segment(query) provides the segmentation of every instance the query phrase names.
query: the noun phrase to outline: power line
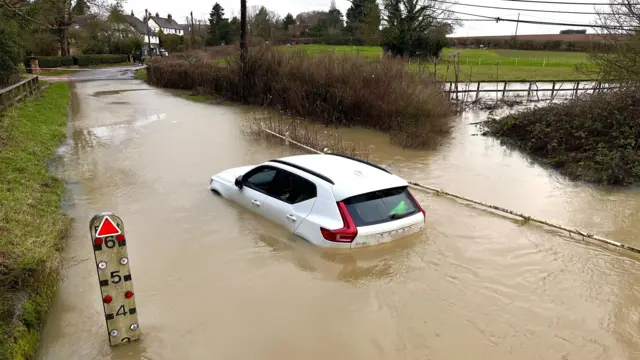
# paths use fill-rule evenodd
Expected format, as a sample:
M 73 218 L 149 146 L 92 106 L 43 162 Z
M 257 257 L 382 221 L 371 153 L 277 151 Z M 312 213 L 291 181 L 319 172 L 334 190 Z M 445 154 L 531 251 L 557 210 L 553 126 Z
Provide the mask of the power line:
M 490 19 L 493 19 L 497 22 L 503 21 L 508 22 L 518 22 L 522 23 L 542 25 L 563 26 L 583 27 L 596 28 L 623 29 L 634 29 L 631 27 L 611 26 L 590 24 L 563 23 L 523 20 L 508 19 L 499 17 L 494 17 L 482 15 L 473 14 L 464 12 L 449 10 L 450 12 L 463 15 L 472 16 Z
M 513 8 L 492 6 L 461 3 L 452 2 L 443 0 L 431 0 L 431 1 L 454 5 L 471 7 L 504 10 L 509 10 L 527 12 L 555 13 L 566 14 L 591 15 L 598 15 L 600 14 L 593 12 L 566 11 L 543 10 L 539 9 L 527 9 Z M 603 13 L 599 15 L 613 15 L 614 14 L 608 13 Z
M 502 21 L 507 22 L 516 22 L 528 24 L 545 25 L 554 26 L 577 27 L 597 28 L 612 29 L 625 30 L 634 29 L 633 27 L 613 26 L 590 24 L 581 24 L 573 23 L 553 22 L 524 20 L 520 20 L 475 14 L 446 9 L 442 12 L 449 13 L 488 19 L 498 22 Z M 367 6 L 369 4 L 363 4 L 353 0 L 347 0 L 351 3 L 363 6 Z M 504 1 L 512 1 L 537 2 L 533 0 L 501 0 Z M 379 8 L 381 13 L 387 10 Z M 460 20 L 454 18 L 449 20 L 451 21 Z M 550 3 L 563 4 L 559 2 L 552 2 Z M 435 17 L 431 16 L 436 20 L 442 20 Z M 447 0 L 433 0 L 442 2 Z
M 570 5 L 574 5 L 595 6 L 605 6 L 612 5 L 609 3 L 587 3 L 565 2 L 549 1 L 535 0 L 503 0 L 501 1 L 520 2 L 528 3 L 549 4 Z

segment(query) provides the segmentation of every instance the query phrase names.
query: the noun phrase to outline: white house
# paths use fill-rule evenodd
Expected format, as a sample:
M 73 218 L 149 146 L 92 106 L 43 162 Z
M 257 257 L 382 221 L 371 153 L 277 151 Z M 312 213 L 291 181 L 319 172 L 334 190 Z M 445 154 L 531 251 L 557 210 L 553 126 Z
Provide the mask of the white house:
M 148 30 L 145 23 L 137 18 L 132 14 L 130 15 L 125 15 L 124 17 L 129 25 L 133 28 L 143 41 L 144 45 L 143 50 L 143 55 L 149 55 L 149 48 L 156 54 L 158 53 L 159 43 L 159 39 L 156 31 L 154 31 L 150 25 Z M 151 25 L 151 22 L 148 23 Z
M 184 28 L 173 19 L 171 14 L 168 14 L 167 18 L 161 18 L 157 12 L 154 16 L 150 16 L 149 27 L 157 33 L 160 29 L 165 34 L 176 34 L 181 36 L 184 35 Z

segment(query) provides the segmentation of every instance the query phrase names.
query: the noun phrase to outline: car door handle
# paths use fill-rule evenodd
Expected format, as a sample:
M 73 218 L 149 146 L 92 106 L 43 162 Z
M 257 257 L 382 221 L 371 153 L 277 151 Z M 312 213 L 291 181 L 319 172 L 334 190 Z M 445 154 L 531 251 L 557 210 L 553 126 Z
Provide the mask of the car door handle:
M 256 200 L 252 200 L 252 204 L 258 207 L 262 206 L 261 205 L 261 203 L 260 202 Z
M 295 216 L 291 214 L 288 214 L 286 215 L 287 219 L 288 219 L 295 222 L 297 220 Z

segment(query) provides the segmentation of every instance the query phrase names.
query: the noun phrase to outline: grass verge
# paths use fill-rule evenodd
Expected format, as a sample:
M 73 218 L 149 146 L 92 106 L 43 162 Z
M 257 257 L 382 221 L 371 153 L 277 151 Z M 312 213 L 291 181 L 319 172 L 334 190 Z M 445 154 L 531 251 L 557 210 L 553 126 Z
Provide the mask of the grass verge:
M 636 86 L 627 86 L 619 90 L 583 96 L 569 101 L 521 111 L 498 119 L 489 120 L 482 125 L 486 128 L 485 134 L 495 136 L 510 145 L 520 149 L 556 169 L 570 178 L 592 183 L 616 185 L 628 185 L 640 183 L 640 94 L 640 88 Z
M 51 84 L 42 94 L 10 108 L 0 118 L 0 132 L 2 139 L 0 148 L 0 359 L 32 359 L 36 351 L 41 328 L 56 290 L 59 278 L 59 268 L 63 243 L 71 224 L 70 219 L 62 212 L 61 205 L 64 188 L 63 182 L 48 173 L 47 164 L 65 137 L 68 115 L 69 89 L 65 83 Z
M 338 153 L 365 160 L 369 160 L 370 153 L 365 144 L 355 143 L 344 140 L 338 131 L 332 131 L 322 130 L 323 127 L 310 124 L 301 119 L 293 119 L 274 112 L 266 112 L 261 114 L 252 114 L 249 122 L 243 125 L 243 132 L 253 138 L 281 144 L 286 144 L 285 140 L 263 130 L 265 129 L 287 137 L 292 140 L 319 151 Z M 310 152 L 294 144 L 289 144 L 293 147 L 306 153 Z
M 146 68 L 142 68 L 135 71 L 134 74 L 135 79 L 141 80 L 143 81 L 147 81 L 147 70 Z

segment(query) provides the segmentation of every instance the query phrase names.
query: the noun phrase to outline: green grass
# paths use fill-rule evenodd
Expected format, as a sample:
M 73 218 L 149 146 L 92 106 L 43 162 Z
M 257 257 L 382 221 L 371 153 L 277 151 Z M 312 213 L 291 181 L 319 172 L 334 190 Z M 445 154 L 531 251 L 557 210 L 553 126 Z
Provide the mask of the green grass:
M 134 74 L 135 79 L 146 81 L 147 79 L 147 70 L 146 68 L 142 68 L 135 71 Z
M 42 94 L 8 109 L 0 118 L 0 359 L 32 359 L 36 351 L 42 326 L 59 281 L 59 269 L 63 243 L 71 223 L 60 207 L 65 187 L 63 182 L 48 173 L 47 164 L 66 135 L 70 93 L 66 83 L 57 83 L 49 86 Z
M 455 54 L 459 56 L 460 72 L 459 79 L 463 81 L 508 80 L 562 80 L 585 79 L 590 77 L 576 70 L 578 65 L 585 65 L 592 67 L 589 63 L 588 54 L 576 52 L 531 51 L 523 50 L 456 49 L 448 48 L 444 50 L 441 58 L 445 60 Z M 330 51 L 337 53 L 354 53 L 373 58 L 378 58 L 382 53 L 382 48 L 377 46 L 337 46 L 311 44 L 307 45 L 299 45 L 283 48 L 288 50 L 303 49 L 310 54 L 315 54 Z M 450 66 L 448 75 L 446 63 L 440 63 L 437 68 L 438 79 L 450 81 L 455 79 L 453 68 Z M 427 71 L 433 72 L 433 64 L 422 62 Z M 412 68 L 416 69 L 420 61 L 412 60 Z

